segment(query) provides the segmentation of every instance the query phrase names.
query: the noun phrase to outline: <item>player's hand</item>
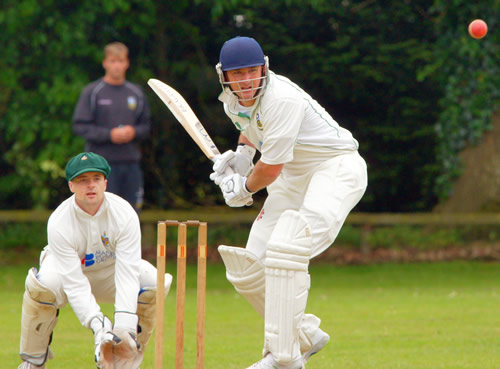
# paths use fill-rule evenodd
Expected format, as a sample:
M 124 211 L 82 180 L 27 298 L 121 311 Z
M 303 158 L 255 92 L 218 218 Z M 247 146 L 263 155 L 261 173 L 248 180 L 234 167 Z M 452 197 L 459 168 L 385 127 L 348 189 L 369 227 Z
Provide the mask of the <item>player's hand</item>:
M 104 314 L 100 314 L 91 319 L 90 326 L 94 334 L 95 348 L 95 361 L 99 368 L 100 356 L 100 352 L 101 352 L 100 348 L 104 338 L 105 333 L 112 329 L 112 324 L 109 318 L 103 315 Z
M 242 176 L 237 173 L 230 175 L 223 178 L 219 186 L 223 194 L 226 204 L 231 207 L 241 207 L 247 205 L 251 205 L 253 201 L 252 198 L 252 193 L 246 188 L 247 177 Z
M 214 172 L 210 175 L 210 179 L 214 181 L 218 186 L 224 177 L 228 175 L 228 167 L 234 172 L 246 177 L 250 174 L 254 166 L 253 161 L 256 151 L 256 149 L 248 145 L 238 145 L 236 152 L 229 150 L 214 159 L 214 164 L 213 168 Z
M 116 328 L 111 331 L 107 331 L 104 336 L 100 346 L 100 351 L 99 360 L 97 363 L 98 368 L 103 369 L 137 369 L 143 361 L 144 353 L 134 333 L 124 329 L 116 329 Z
M 126 126 L 121 127 L 124 140 L 125 140 L 125 143 L 127 143 L 131 141 L 135 138 L 136 132 L 135 128 L 131 125 L 124 125 Z
M 112 142 L 116 144 L 123 144 L 132 141 L 135 136 L 135 129 L 133 126 L 129 125 L 124 125 L 126 126 L 121 126 L 111 129 L 110 136 Z

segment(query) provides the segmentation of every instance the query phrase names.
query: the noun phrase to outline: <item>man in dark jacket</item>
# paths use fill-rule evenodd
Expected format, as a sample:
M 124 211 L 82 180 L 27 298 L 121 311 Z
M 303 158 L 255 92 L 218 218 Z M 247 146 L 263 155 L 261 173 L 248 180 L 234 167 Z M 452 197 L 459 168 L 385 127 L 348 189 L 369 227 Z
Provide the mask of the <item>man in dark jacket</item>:
M 106 158 L 111 167 L 111 173 L 108 179 L 107 190 L 124 198 L 139 212 L 142 206 L 143 198 L 143 176 L 140 164 L 141 154 L 138 142 L 148 137 L 150 130 L 150 115 L 148 103 L 141 87 L 126 80 L 126 72 L 129 66 L 128 49 L 123 43 L 115 42 L 104 47 L 104 59 L 102 63 L 105 73 L 103 77 L 85 87 L 81 94 L 73 116 L 73 131 L 86 140 L 85 151 L 95 152 Z

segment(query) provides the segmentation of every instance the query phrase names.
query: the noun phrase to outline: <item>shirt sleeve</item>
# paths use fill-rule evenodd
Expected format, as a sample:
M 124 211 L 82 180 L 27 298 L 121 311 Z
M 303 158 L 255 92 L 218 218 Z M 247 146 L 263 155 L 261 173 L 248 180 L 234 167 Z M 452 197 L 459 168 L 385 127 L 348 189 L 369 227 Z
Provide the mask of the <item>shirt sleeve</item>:
M 111 142 L 111 129 L 103 126 L 98 126 L 95 122 L 95 117 L 93 112 L 92 112 L 90 99 L 91 91 L 89 88 L 85 88 L 82 92 L 77 103 L 73 116 L 73 132 L 77 135 L 82 137 L 89 142 L 102 143 Z
M 82 325 L 88 327 L 91 318 L 100 312 L 100 308 L 91 292 L 91 287 L 87 278 L 83 273 L 80 260 L 76 250 L 72 245 L 70 239 L 58 229 L 49 225 L 48 230 L 48 242 L 50 250 L 54 253 L 58 265 L 64 291 L 67 296 L 69 303 Z
M 151 126 L 150 119 L 150 110 L 148 101 L 145 94 L 141 90 L 142 94 L 141 98 L 143 101 L 143 107 L 141 112 L 137 118 L 136 123 L 134 127 L 136 132 L 135 139 L 138 140 L 142 140 L 146 139 L 149 135 Z
M 261 156 L 260 160 L 266 164 L 273 165 L 283 164 L 293 160 L 293 152 L 295 144 L 305 113 L 305 108 L 303 102 L 290 98 L 280 99 L 270 104 L 263 113 L 265 120 L 265 124 L 264 137 L 261 148 Z
M 140 288 L 139 277 L 139 269 L 141 258 L 141 239 L 139 219 L 135 214 L 124 228 L 117 240 L 116 249 L 115 276 L 116 295 L 115 298 L 115 312 L 125 312 L 135 314 L 137 310 L 137 300 Z M 129 327 L 134 329 L 137 327 Z

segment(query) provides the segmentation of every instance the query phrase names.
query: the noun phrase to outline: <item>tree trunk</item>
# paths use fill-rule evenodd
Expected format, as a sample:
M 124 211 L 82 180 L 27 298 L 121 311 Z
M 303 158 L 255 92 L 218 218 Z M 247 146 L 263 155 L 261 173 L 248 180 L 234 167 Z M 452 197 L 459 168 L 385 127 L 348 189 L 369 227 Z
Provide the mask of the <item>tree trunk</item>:
M 492 116 L 492 129 L 485 133 L 479 145 L 466 148 L 459 154 L 463 164 L 463 172 L 454 185 L 452 195 L 436 207 L 435 211 L 440 212 L 473 212 L 480 211 L 491 212 L 500 210 L 500 110 Z

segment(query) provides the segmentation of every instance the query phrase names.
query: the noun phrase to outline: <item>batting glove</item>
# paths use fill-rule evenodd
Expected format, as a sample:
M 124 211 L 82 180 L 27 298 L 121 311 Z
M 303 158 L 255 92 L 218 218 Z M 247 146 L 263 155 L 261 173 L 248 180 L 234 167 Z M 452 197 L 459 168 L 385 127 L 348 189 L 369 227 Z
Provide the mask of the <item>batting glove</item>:
M 256 149 L 248 145 L 240 145 L 237 146 L 236 152 L 229 150 L 214 159 L 214 164 L 213 168 L 214 172 L 210 175 L 210 179 L 214 181 L 218 185 L 220 184 L 223 178 L 229 174 L 236 173 L 240 174 L 241 176 L 248 177 L 254 166 L 253 161 L 256 151 Z
M 248 190 L 246 186 L 247 178 L 237 173 L 224 177 L 219 185 L 223 194 L 226 204 L 231 207 L 241 207 L 247 205 L 251 205 L 253 201 L 252 198 L 253 193 Z

